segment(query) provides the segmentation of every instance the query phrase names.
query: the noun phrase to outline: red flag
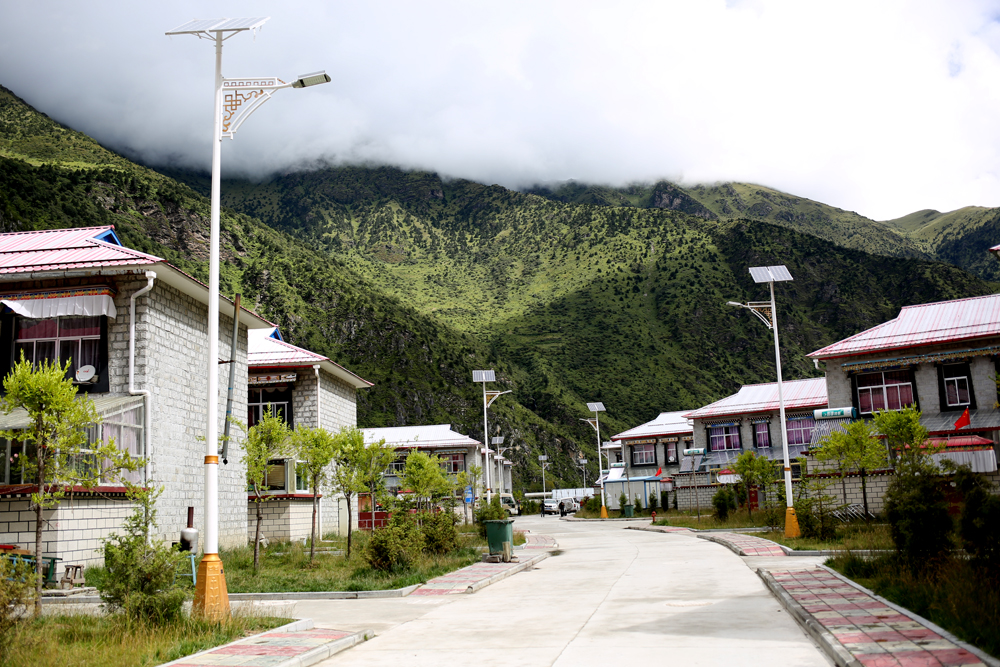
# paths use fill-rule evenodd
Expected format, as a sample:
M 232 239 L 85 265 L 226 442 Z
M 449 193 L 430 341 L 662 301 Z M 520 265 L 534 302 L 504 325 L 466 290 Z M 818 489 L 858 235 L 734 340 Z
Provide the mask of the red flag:
M 965 410 L 955 423 L 953 427 L 955 429 L 960 429 L 969 426 L 971 422 L 969 411 L 969 408 L 966 408 Z
M 659 477 L 661 475 L 662 471 L 662 467 L 659 467 L 655 475 L 657 477 Z

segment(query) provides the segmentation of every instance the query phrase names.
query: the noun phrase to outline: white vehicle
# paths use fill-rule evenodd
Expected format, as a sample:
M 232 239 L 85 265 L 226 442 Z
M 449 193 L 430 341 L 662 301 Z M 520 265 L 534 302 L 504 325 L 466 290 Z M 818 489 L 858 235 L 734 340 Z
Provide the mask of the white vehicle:
M 520 516 L 520 506 L 519 504 L 512 494 L 503 493 L 499 494 L 501 504 L 508 516 Z

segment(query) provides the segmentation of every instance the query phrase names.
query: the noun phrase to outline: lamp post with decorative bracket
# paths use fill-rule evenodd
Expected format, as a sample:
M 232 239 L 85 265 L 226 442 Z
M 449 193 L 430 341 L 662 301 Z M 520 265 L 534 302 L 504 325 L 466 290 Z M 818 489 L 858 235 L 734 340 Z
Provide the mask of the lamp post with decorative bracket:
M 789 281 L 794 280 L 784 265 L 763 267 L 750 267 L 749 271 L 755 283 L 768 283 L 770 288 L 770 301 L 741 303 L 730 301 L 726 305 L 748 309 L 773 331 L 776 364 L 780 427 L 782 443 L 786 507 L 785 537 L 800 537 L 800 531 L 794 507 L 790 461 L 788 449 L 787 426 L 783 397 L 782 374 L 778 330 L 776 324 L 776 312 L 774 288 L 774 282 Z
M 491 452 L 489 438 L 487 408 L 500 396 L 511 392 L 510 390 L 506 391 L 486 390 L 486 383 L 495 381 L 495 370 L 473 370 L 473 381 L 482 383 L 483 391 L 484 435 L 484 443 L 485 448 L 484 457 L 484 464 L 483 468 L 486 476 L 486 481 L 487 502 L 492 501 L 491 469 L 490 458 Z
M 218 482 L 219 447 L 218 439 L 219 365 L 219 266 L 221 179 L 221 142 L 224 137 L 233 138 L 240 125 L 278 90 L 285 88 L 301 88 L 329 82 L 330 78 L 324 71 L 303 75 L 289 83 L 275 77 L 252 77 L 225 80 L 222 75 L 222 42 L 241 32 L 259 30 L 270 17 L 193 20 L 165 33 L 169 35 L 192 35 L 215 43 L 215 89 L 212 144 L 212 171 L 210 209 L 210 262 L 208 308 L 208 370 L 205 475 L 205 506 L 204 555 L 199 565 L 193 610 L 196 614 L 212 620 L 218 620 L 229 616 L 229 602 L 222 562 L 218 554 L 219 522 Z M 234 310 L 233 318 L 239 319 L 239 310 Z
M 587 422 L 595 429 L 597 436 L 597 446 L 599 469 L 599 477 L 603 474 L 601 452 L 602 443 L 600 435 L 599 417 L 599 413 L 606 410 L 602 402 L 587 403 L 589 410 L 595 413 L 594 418 L 586 418 L 580 420 Z M 604 485 L 604 480 L 601 478 L 601 493 L 602 499 L 601 518 L 608 518 Z M 610 475 L 610 454 L 608 454 L 609 467 L 608 470 Z

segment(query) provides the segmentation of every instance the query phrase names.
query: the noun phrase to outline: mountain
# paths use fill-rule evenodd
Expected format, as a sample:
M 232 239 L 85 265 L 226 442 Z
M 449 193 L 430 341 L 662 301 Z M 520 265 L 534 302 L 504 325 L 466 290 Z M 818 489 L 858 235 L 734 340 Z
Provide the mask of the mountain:
M 537 453 L 550 454 L 557 483 L 579 484 L 573 461 L 582 453 L 596 466 L 593 431 L 581 422 L 587 401 L 603 400 L 609 411 L 601 417 L 604 437 L 651 419 L 661 410 L 694 408 L 734 392 L 742 383 L 774 380 L 771 333 L 749 314 L 724 306 L 727 300 L 761 300 L 767 293 L 748 278 L 747 266 L 786 263 L 795 279 L 777 288 L 786 378 L 816 375 L 803 354 L 895 316 L 902 305 L 990 293 L 993 285 L 952 266 L 928 260 L 907 246 L 888 258 L 837 242 L 861 243 L 867 233 L 813 235 L 827 210 L 801 199 L 765 212 L 746 190 L 732 187 L 748 210 L 773 216 L 789 207 L 806 213 L 783 222 L 723 216 L 726 195 L 665 184 L 619 192 L 608 188 L 567 186 L 553 191 L 524 192 L 389 167 L 338 167 L 286 174 L 261 183 L 227 179 L 223 188 L 223 290 L 240 292 L 261 314 L 280 324 L 288 340 L 326 354 L 377 384 L 359 395 L 359 424 L 366 426 L 445 422 L 481 438 L 481 389 L 470 382 L 472 368 L 497 368 L 500 388 L 513 391 L 491 407 L 491 421 L 514 444 L 515 476 L 527 489 L 540 484 Z M 130 162 L 36 112 L 7 91 L 0 93 L 0 226 L 6 230 L 115 223 L 126 244 L 166 257 L 198 277 L 207 274 L 207 181 L 203 174 L 158 172 Z
M 923 210 L 883 223 L 888 227 L 898 231 L 925 248 L 928 253 L 938 259 L 960 267 L 987 280 L 1000 281 L 1000 262 L 987 252 L 987 248 L 1000 244 L 1000 209 L 970 206 L 946 213 L 930 210 Z

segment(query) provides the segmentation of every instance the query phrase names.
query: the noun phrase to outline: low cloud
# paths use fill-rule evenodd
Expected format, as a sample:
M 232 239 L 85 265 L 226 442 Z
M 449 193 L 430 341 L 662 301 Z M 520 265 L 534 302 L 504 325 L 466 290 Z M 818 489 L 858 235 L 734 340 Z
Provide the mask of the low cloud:
M 333 81 L 327 86 L 278 92 L 223 148 L 226 174 L 258 177 L 318 161 L 387 163 L 513 187 L 568 179 L 611 184 L 667 178 L 689 183 L 733 180 L 757 182 L 884 220 L 924 208 L 948 210 L 967 205 L 1000 206 L 1000 178 L 997 174 L 1000 107 L 1000 7 L 997 2 L 907 3 L 824 3 L 701 0 L 688 2 L 409 3 L 242 2 L 241 15 L 273 16 L 258 36 L 236 35 L 224 45 L 224 75 L 292 77 L 325 67 Z M 200 2 L 153 3 L 75 2 L 17 3 L 6 0 L 0 30 L 0 82 L 41 110 L 109 145 L 152 162 L 199 168 L 209 167 L 214 59 L 211 42 L 162 33 L 189 19 L 230 15 L 232 3 Z

